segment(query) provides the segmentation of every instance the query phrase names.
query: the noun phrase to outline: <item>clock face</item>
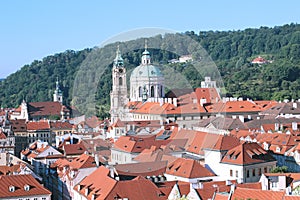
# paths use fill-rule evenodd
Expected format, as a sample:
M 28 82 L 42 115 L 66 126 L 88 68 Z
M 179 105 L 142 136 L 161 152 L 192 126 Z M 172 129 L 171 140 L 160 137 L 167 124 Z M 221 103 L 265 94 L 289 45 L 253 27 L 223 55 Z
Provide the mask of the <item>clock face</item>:
M 123 73 L 123 69 L 120 68 L 119 71 L 119 73 Z

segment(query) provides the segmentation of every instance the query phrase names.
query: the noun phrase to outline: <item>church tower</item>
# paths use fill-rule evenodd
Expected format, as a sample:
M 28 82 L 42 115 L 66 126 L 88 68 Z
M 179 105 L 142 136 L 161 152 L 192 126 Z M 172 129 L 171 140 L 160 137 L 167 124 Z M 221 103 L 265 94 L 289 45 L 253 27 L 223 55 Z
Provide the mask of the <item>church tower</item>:
M 56 84 L 56 88 L 53 95 L 53 101 L 56 102 L 60 102 L 62 105 L 63 101 L 63 95 L 61 90 L 60 90 L 58 78 L 57 79 Z
M 114 60 L 112 71 L 112 90 L 110 94 L 111 102 L 111 107 L 110 111 L 111 117 L 111 122 L 114 123 L 116 122 L 118 118 L 122 118 L 121 119 L 125 117 L 124 114 L 125 114 L 124 110 L 128 100 L 127 97 L 127 92 L 126 73 L 126 69 L 124 65 L 123 58 L 121 57 L 121 53 L 118 46 L 117 52 L 116 53 L 116 57 Z

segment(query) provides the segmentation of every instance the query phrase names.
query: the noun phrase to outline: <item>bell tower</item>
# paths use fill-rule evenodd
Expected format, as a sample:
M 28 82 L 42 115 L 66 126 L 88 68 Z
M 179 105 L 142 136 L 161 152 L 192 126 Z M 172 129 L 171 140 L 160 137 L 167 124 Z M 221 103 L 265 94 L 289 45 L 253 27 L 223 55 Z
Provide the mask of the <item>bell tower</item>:
M 58 77 L 56 83 L 56 88 L 53 95 L 53 101 L 56 102 L 60 102 L 62 105 L 63 101 L 63 95 L 61 90 L 60 89 Z
M 111 102 L 111 107 L 110 111 L 111 117 L 111 121 L 112 123 L 116 122 L 119 117 L 121 119 L 125 117 L 125 111 L 124 113 L 125 105 L 126 105 L 128 101 L 127 97 L 127 93 L 126 72 L 126 67 L 125 69 L 123 58 L 121 57 L 121 53 L 118 46 L 117 52 L 116 53 L 116 57 L 114 60 L 112 71 L 112 90 L 110 94 Z

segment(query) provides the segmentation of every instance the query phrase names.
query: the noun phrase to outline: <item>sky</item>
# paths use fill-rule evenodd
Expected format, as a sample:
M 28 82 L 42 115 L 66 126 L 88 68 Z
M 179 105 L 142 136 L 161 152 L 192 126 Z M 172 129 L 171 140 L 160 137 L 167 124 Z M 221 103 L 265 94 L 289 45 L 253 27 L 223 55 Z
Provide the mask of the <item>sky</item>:
M 129 0 L 125 1 L 117 0 L 111 0 L 107 1 L 95 0 L 84 1 L 80 0 L 28 0 L 24 1 L 10 0 L 4 0 L 0 2 L 0 78 L 4 78 L 16 71 L 26 64 L 30 64 L 33 60 L 40 60 L 44 57 L 69 50 L 80 50 L 100 45 L 104 42 L 116 35 L 133 29 L 154 27 L 182 32 L 194 30 L 197 34 L 199 31 L 220 30 L 242 30 L 246 28 L 258 28 L 262 26 L 267 26 L 271 27 L 294 23 L 300 23 L 300 0 L 270 1 L 253 0 L 249 1 L 227 0 L 212 0 L 208 1 L 194 0 L 181 1 L 177 0 L 153 0 L 149 1 L 143 0 Z

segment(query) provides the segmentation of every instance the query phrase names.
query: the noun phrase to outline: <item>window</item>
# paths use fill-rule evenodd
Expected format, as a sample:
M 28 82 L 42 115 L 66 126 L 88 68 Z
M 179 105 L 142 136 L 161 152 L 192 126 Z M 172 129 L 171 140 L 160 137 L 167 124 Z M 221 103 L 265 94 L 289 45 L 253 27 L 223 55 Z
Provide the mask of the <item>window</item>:
M 140 85 L 139 90 L 139 97 L 142 97 L 142 87 Z
M 255 169 L 253 169 L 252 172 L 252 176 L 255 177 L 256 176 Z
M 261 176 L 262 172 L 261 168 L 259 168 L 258 173 L 259 176 Z
M 230 170 L 230 175 L 232 178 L 233 174 L 233 170 Z
M 119 77 L 119 86 L 122 86 L 123 85 L 123 81 L 122 77 Z
M 238 171 L 236 169 L 236 173 L 235 171 L 236 174 L 237 179 L 238 177 Z
M 277 188 L 277 182 L 271 182 L 271 187 L 273 188 Z
M 154 86 L 151 86 L 151 92 L 150 97 L 154 97 Z
M 267 167 L 264 168 L 264 173 L 267 173 Z
M 34 200 L 38 200 L 38 198 L 34 198 Z
M 249 178 L 250 177 L 250 173 L 248 169 L 246 172 L 246 177 Z

